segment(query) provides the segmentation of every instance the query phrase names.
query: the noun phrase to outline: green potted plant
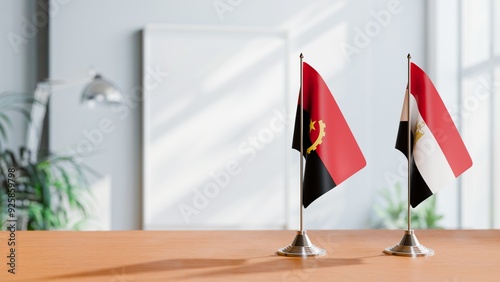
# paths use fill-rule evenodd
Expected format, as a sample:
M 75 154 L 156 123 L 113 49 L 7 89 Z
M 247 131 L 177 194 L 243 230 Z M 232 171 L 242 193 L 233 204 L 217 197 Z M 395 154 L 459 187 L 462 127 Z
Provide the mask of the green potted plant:
M 0 226 L 4 225 L 7 218 L 7 199 L 13 196 L 9 189 L 13 187 L 12 180 L 14 180 L 15 196 L 15 215 L 18 219 L 18 223 L 25 222 L 24 226 L 18 226 L 18 228 L 32 230 L 79 229 L 88 217 L 87 209 L 91 194 L 89 188 L 86 173 L 94 171 L 84 165 L 77 162 L 74 156 L 66 156 L 54 154 L 46 154 L 35 161 L 31 157 L 31 152 L 23 146 L 19 147 L 17 153 L 3 146 L 8 137 L 8 130 L 12 128 L 12 123 L 7 111 L 15 111 L 30 120 L 30 113 L 26 108 L 35 101 L 31 98 L 17 94 L 2 94 L 0 98 L 0 198 L 2 202 Z M 9 172 L 14 171 L 13 177 L 9 177 Z
M 383 203 L 375 206 L 375 211 L 378 218 L 372 226 L 376 228 L 399 229 L 407 229 L 407 200 L 406 193 L 402 192 L 401 182 L 394 183 L 394 189 L 384 188 L 381 192 Z M 443 216 L 437 212 L 436 196 L 434 195 L 422 203 L 411 211 L 411 220 L 412 228 L 419 229 L 439 229 L 443 227 L 439 223 L 443 218 Z

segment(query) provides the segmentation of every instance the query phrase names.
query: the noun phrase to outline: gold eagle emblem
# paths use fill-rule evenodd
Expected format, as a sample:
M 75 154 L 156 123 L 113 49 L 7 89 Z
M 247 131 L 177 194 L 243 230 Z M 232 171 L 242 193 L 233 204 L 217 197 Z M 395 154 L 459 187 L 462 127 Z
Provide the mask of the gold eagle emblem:
M 417 123 L 415 131 L 414 144 L 415 145 L 420 138 L 425 134 L 423 130 L 422 129 L 425 125 L 424 121 L 419 121 L 421 122 Z

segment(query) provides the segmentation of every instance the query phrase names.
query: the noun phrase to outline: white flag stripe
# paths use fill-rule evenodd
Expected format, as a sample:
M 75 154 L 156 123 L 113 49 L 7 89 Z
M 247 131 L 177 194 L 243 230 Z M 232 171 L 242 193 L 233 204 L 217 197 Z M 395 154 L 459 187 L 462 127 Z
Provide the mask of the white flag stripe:
M 411 126 L 415 142 L 413 149 L 413 156 L 417 167 L 422 177 L 433 194 L 434 194 L 451 183 L 456 178 L 448 162 L 435 137 L 427 126 L 419 112 L 413 95 L 411 95 L 411 111 L 412 115 L 411 120 Z

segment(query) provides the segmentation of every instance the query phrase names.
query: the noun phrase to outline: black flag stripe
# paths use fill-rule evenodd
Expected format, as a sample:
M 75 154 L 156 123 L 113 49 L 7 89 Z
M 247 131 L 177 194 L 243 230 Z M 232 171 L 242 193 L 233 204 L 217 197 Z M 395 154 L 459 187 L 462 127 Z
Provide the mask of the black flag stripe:
M 315 150 L 308 154 L 307 154 L 306 149 L 312 145 L 309 135 L 309 128 L 310 114 L 304 109 L 304 119 L 303 130 L 304 134 L 303 138 L 304 147 L 303 152 L 306 162 L 304 175 L 303 204 L 306 209 L 314 200 L 315 200 L 336 186 L 326 167 Z M 300 152 L 300 104 L 297 109 L 295 126 L 292 147 Z
M 417 206 L 422 202 L 429 197 L 433 195 L 432 191 L 430 189 L 420 173 L 416 164 L 413 157 L 411 157 L 410 164 L 410 203 L 413 208 Z M 396 148 L 404 154 L 408 159 L 408 128 L 409 124 L 408 121 L 401 121 L 399 125 L 398 135 L 396 141 Z M 412 151 L 413 149 L 413 133 L 411 136 Z

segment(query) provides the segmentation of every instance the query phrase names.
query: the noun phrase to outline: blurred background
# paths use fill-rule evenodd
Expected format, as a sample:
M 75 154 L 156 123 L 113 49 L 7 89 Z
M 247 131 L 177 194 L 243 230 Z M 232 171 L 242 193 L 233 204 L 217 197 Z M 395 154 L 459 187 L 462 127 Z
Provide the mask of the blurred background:
M 17 208 L 14 217 L 22 217 L 27 229 L 130 230 L 137 229 L 297 229 L 299 217 L 298 152 L 291 150 L 292 131 L 299 86 L 299 54 L 320 73 L 329 86 L 366 158 L 367 166 L 343 183 L 321 197 L 304 211 L 305 229 L 343 229 L 404 228 L 406 205 L 406 158 L 394 148 L 407 79 L 407 53 L 430 76 L 441 95 L 473 159 L 473 166 L 454 182 L 413 211 L 414 226 L 419 228 L 483 229 L 500 228 L 500 0 L 378 0 L 374 1 L 320 0 L 315 1 L 213 0 L 180 1 L 166 0 L 0 0 L 0 139 L 2 178 L 2 207 L 8 206 L 8 167 L 15 167 Z M 85 97 L 97 71 L 106 81 L 106 96 Z M 107 103 L 107 97 L 118 94 L 118 100 Z M 2 221 L 10 215 L 4 207 Z M 46 109 L 42 96 L 48 100 Z

